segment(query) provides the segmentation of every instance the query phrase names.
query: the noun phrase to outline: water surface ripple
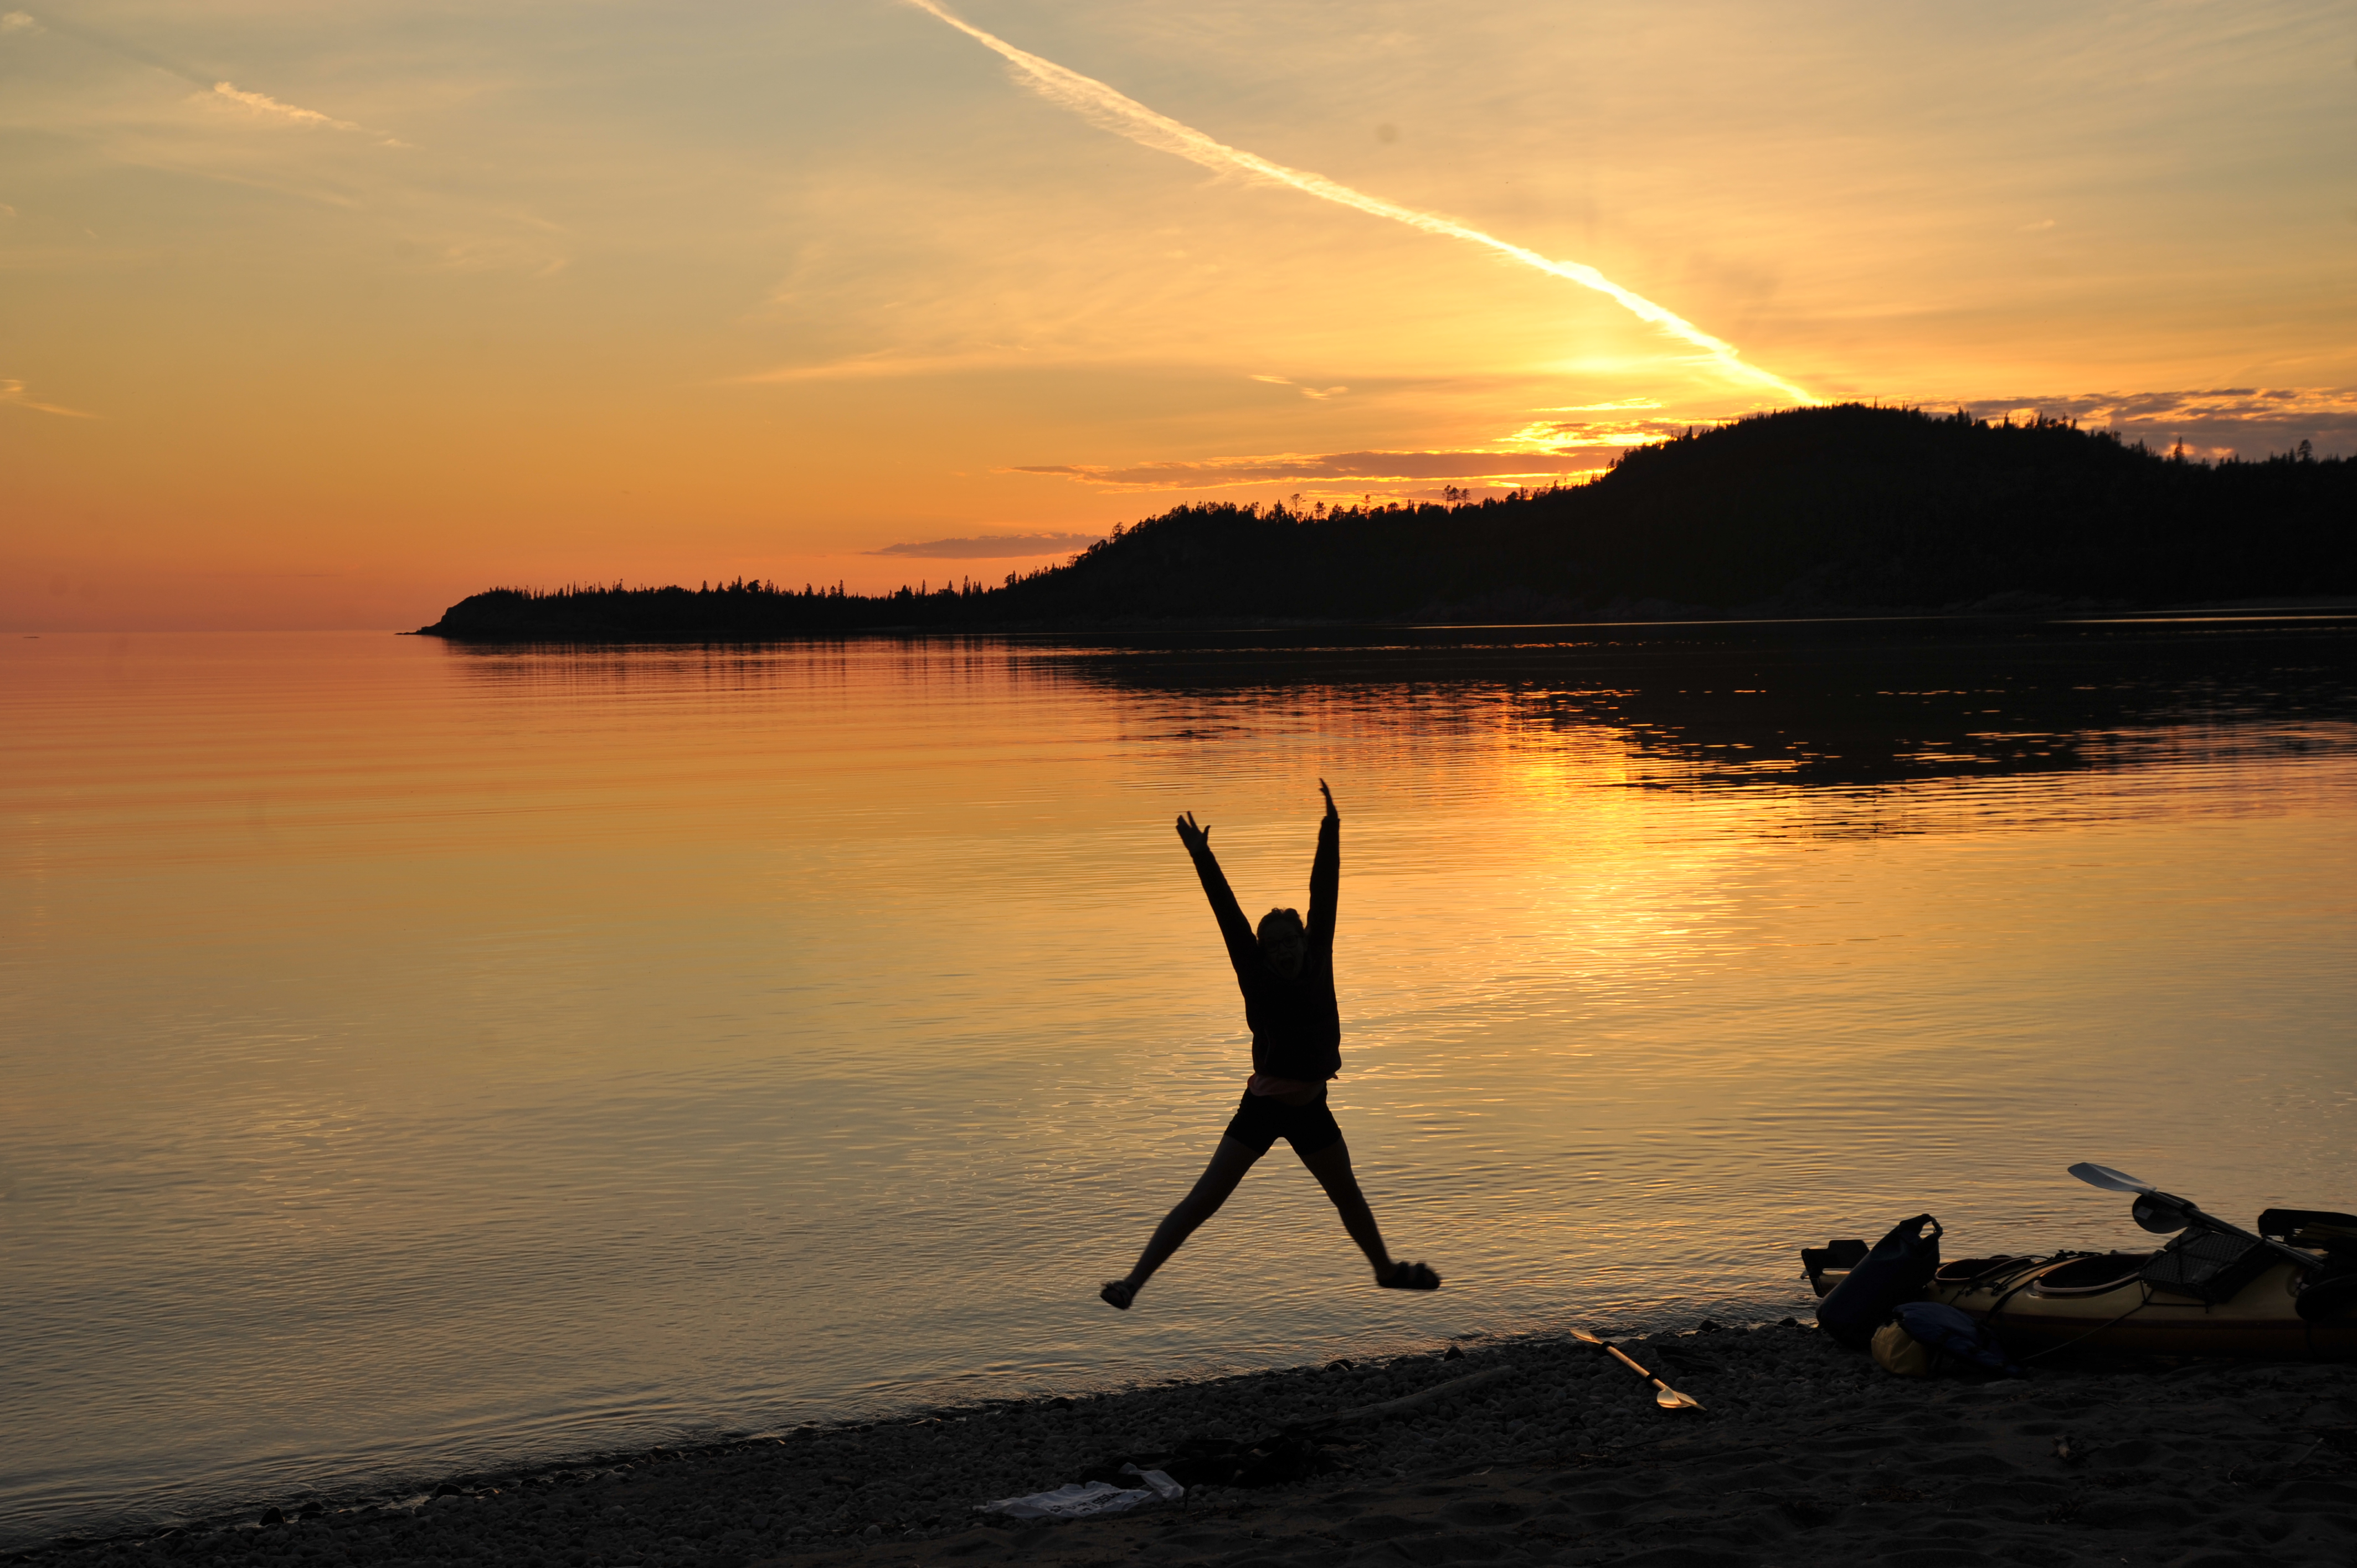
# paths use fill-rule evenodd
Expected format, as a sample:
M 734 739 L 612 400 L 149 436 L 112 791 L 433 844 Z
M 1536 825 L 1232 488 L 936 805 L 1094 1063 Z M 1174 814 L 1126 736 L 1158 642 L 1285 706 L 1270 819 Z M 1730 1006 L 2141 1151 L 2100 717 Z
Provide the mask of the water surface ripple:
M 2357 636 L 2345 620 L 2249 618 L 2098 622 L 1299 634 L 1121 641 L 871 639 L 745 647 L 472 649 L 366 635 L 48 637 L 0 643 L 0 1545 L 524 1460 L 897 1407 L 1320 1359 L 1581 1322 L 1617 1327 L 1805 1310 L 1792 1249 L 1932 1208 L 1964 1250 L 2126 1242 L 2125 1206 L 2061 1176 L 2082 1157 L 2140 1171 L 2231 1215 L 2276 1202 L 2357 1209 L 2347 1172 L 2357 1088 L 2347 1069 L 2357 1007 Z M 1387 1234 L 1448 1276 L 1436 1297 L 1374 1292 L 1313 1184 L 1281 1146 L 1127 1316 L 1095 1302 L 1217 1140 L 1247 1063 L 1238 998 L 1170 819 L 1196 811 L 1250 910 L 1303 899 L 1322 774 L 1344 811 L 1340 1117 Z

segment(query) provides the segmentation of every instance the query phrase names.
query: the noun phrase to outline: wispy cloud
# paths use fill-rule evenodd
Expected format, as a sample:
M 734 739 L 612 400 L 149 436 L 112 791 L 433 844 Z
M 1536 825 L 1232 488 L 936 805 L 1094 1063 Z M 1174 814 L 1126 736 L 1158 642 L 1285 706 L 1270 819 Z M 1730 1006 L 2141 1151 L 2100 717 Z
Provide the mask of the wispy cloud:
M 211 96 L 234 103 L 256 116 L 292 126 L 323 128 L 373 136 L 380 146 L 411 149 L 414 145 L 390 134 L 317 111 L 285 102 L 263 92 L 240 89 L 228 81 L 218 81 L 211 84 Z
M 1605 418 L 1534 420 L 1487 449 L 1283 454 L 1114 466 L 1084 464 L 1019 466 L 999 471 L 1057 477 L 1110 490 L 1211 490 L 1282 483 L 1395 486 L 1445 480 L 1503 487 L 1539 485 L 1596 474 L 1620 451 L 1669 438 L 1715 420 L 1630 417 L 1661 405 L 1650 399 L 1635 398 L 1544 413 L 1590 413 Z M 2307 438 L 2322 453 L 2357 451 L 2357 389 L 2229 389 L 2204 391 L 1927 402 L 1924 407 L 1966 407 L 1982 418 L 2064 418 L 2165 448 L 2181 441 L 2194 456 L 2256 457 L 2293 448 Z
M 759 384 L 824 381 L 883 379 L 1006 368 L 1011 364 L 1045 364 L 1050 360 L 1025 359 L 1019 350 L 995 348 L 948 354 L 929 355 L 884 353 L 863 355 L 818 364 L 783 367 L 729 378 L 729 384 Z
M 1249 378 L 1255 381 L 1294 388 L 1305 397 L 1317 402 L 1349 393 L 1349 386 L 1338 385 L 1321 389 L 1307 386 L 1280 376 L 1255 373 Z
M 335 118 L 323 113 L 283 102 L 264 93 L 242 90 L 222 80 L 211 85 L 213 93 L 244 107 L 260 116 L 277 118 L 293 124 L 310 126 L 323 126 L 349 132 L 361 132 L 362 127 L 354 123 Z
M 1205 489 L 1283 482 L 1402 483 L 1444 479 L 1472 479 L 1498 485 L 1542 484 L 1598 470 L 1603 465 L 1597 452 L 1553 453 L 1439 450 L 1245 456 L 1192 461 L 1161 461 L 1125 467 L 1086 465 L 1019 466 L 1003 471 L 1062 477 L 1097 487 L 1120 489 Z
M 1498 488 L 1542 485 L 1596 475 L 1621 450 L 1666 439 L 1709 420 L 1631 417 L 1663 406 L 1652 398 L 1634 397 L 1598 403 L 1540 410 L 1544 414 L 1594 413 L 1601 418 L 1534 420 L 1483 449 L 1368 450 L 1325 454 L 1287 454 L 1153 462 L 1125 466 L 1075 464 L 1017 467 L 999 471 L 1060 476 L 1092 486 L 1118 489 L 1219 489 L 1291 482 L 1384 487 L 1443 480 L 1468 480 Z M 1260 375 L 1252 379 L 1291 385 L 1277 377 Z
M 1456 239 L 1607 295 L 1636 317 L 1702 351 L 1721 371 L 1803 403 L 1819 401 L 1800 387 L 1741 359 L 1738 349 L 1655 302 L 1628 289 L 1586 263 L 1555 260 L 1444 216 L 1416 209 L 1356 189 L 1314 173 L 1292 168 L 1219 142 L 1206 134 L 1153 111 L 1104 83 L 1038 57 L 970 24 L 933 0 L 908 1 L 1007 59 L 1020 81 L 1041 96 L 1127 139 L 1215 170 L 1279 186 L 1442 237 Z
M 89 412 L 37 401 L 26 395 L 25 383 L 19 380 L 0 380 L 0 402 L 54 415 L 81 419 L 93 419 L 101 416 Z
M 1032 533 L 976 536 L 895 544 L 862 553 L 869 555 L 927 559 L 1013 559 L 1071 553 L 1100 541 L 1102 534 L 1069 532 L 1036 532 Z
M 0 15 L 0 35 L 22 31 L 38 32 L 42 30 L 38 20 L 22 10 L 13 10 Z
M 1566 449 L 1593 448 L 1622 448 L 1667 439 L 1703 421 L 1625 418 L 1568 421 L 1552 420 L 1532 422 L 1504 439 L 1502 444 L 1515 450 L 1561 452 Z
M 2168 447 L 2179 442 L 2202 456 L 2237 455 L 2252 458 L 2294 448 L 2303 438 L 2330 452 L 2357 452 L 2357 387 L 2265 389 L 2247 387 L 2122 393 L 2113 392 L 1956 400 L 1978 417 L 2026 419 L 2033 415 L 2077 421 L 2082 426 L 2116 431 L 2126 437 Z

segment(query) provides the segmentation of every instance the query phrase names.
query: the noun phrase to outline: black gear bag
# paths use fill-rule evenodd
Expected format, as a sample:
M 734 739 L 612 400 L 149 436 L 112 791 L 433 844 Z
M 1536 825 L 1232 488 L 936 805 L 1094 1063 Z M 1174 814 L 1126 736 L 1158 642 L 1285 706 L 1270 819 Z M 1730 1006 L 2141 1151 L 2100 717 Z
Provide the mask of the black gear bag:
M 1817 1323 L 1842 1345 L 1863 1349 L 1899 1303 L 1919 1297 L 1939 1265 L 1942 1227 L 1928 1212 L 1900 1222 L 1875 1245 L 1819 1305 Z

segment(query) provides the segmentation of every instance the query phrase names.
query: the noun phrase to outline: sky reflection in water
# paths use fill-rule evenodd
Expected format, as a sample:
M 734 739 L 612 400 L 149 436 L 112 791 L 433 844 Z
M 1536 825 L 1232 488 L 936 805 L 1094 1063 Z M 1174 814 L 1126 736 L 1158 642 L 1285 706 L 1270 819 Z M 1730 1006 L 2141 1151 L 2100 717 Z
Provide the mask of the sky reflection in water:
M 1968 1251 L 2128 1240 L 2126 1208 L 2061 1176 L 2079 1157 L 2136 1169 L 2232 1216 L 2276 1201 L 2349 1208 L 2357 685 L 2341 621 L 2172 625 L 1389 634 L 1382 646 L 1265 636 L 1148 644 L 871 640 L 741 649 L 472 650 L 371 636 L 53 637 L 0 648 L 11 767 L 1 783 L 0 1291 L 13 1340 L 0 1399 L 0 1534 L 10 1540 L 318 1487 L 864 1410 L 1428 1346 L 1452 1335 L 1781 1315 L 1805 1304 L 1792 1249 L 1932 1208 Z M 1387 1235 L 1448 1279 L 1435 1298 L 1373 1292 L 1312 1182 L 1281 1146 L 1125 1317 L 1094 1302 L 1217 1140 L 1247 1065 L 1238 999 L 1170 818 L 1198 812 L 1250 912 L 1304 897 L 1321 774 L 1343 810 L 1341 1121 Z

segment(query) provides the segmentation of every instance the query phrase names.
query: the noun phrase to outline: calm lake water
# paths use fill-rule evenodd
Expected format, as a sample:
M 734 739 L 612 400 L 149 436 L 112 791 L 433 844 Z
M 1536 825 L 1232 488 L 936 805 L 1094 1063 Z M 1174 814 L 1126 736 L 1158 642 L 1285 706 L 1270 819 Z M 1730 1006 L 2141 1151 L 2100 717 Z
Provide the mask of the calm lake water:
M 2232 1216 L 2276 1202 L 2356 1209 L 2357 622 L 2289 618 L 2040 624 L 1542 629 L 1129 643 L 865 639 L 757 647 L 480 650 L 377 635 L 57 637 L 0 642 L 0 1545 L 516 1461 L 939 1402 L 1318 1360 L 1584 1323 L 1622 1328 L 1805 1312 L 1794 1249 L 1933 1209 L 1958 1251 L 2127 1241 L 2126 1202 L 2063 1176 L 2083 1157 L 2132 1169 Z M 1447 1276 L 1437 1296 L 1376 1292 L 1313 1183 L 1281 1145 L 1126 1316 L 1095 1301 L 1216 1143 L 1248 1064 L 1238 995 L 1171 819 L 1195 810 L 1250 911 L 1304 899 L 1322 774 L 1343 811 L 1339 1114 L 1386 1234 Z

